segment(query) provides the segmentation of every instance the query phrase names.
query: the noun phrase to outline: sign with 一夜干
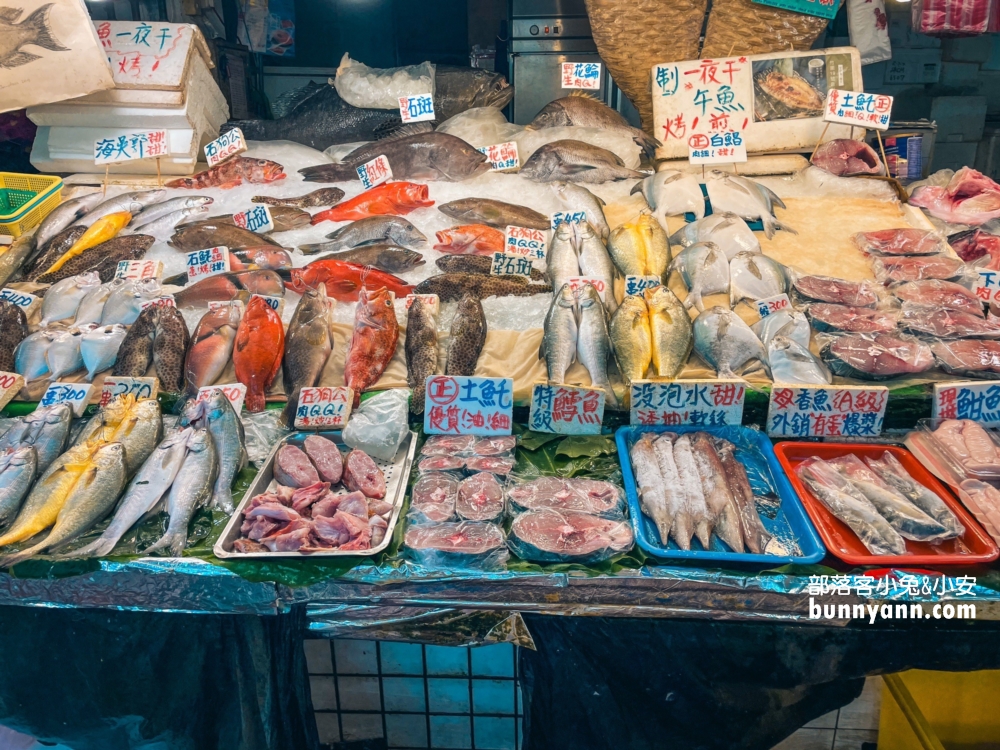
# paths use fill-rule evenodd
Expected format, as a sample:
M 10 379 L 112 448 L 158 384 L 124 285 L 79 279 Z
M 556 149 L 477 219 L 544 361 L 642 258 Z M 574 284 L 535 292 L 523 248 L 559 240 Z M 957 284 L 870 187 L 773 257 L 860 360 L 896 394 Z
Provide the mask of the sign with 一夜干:
M 187 254 L 186 264 L 189 282 L 193 282 L 201 279 L 230 271 L 230 260 L 228 247 L 220 246 L 201 250 L 193 251 Z
M 433 98 L 431 94 L 419 94 L 419 95 L 399 97 L 399 102 L 400 116 L 403 123 L 416 122 L 434 120 L 435 116 Z
M 425 415 L 424 430 L 426 434 L 451 434 L 504 435 L 512 433 L 513 383 L 512 378 L 495 378 L 435 375 L 427 378 L 425 384 Z
M 272 231 L 275 227 L 270 210 L 267 205 L 256 205 L 251 208 L 233 215 L 233 221 L 235 225 L 256 233 L 266 233 Z
M 767 434 L 772 437 L 875 437 L 881 434 L 889 390 L 884 386 L 784 386 L 774 385 L 771 391 L 767 421 Z
M 387 157 L 384 155 L 379 155 L 374 159 L 361 165 L 356 168 L 357 173 L 362 183 L 362 187 L 366 190 L 391 180 L 393 176 Z
M 533 386 L 529 417 L 529 428 L 535 431 L 571 435 L 600 434 L 605 405 L 606 393 L 600 389 L 558 384 L 539 383 Z
M 516 140 L 503 143 L 486 146 L 477 149 L 481 152 L 485 154 L 489 162 L 492 171 L 501 171 L 518 168 L 520 164 Z
M 631 384 L 630 399 L 630 425 L 698 426 L 741 425 L 745 396 L 745 383 L 741 380 L 719 379 L 715 380 L 635 381 Z
M 969 419 L 990 427 L 1000 427 L 1000 383 L 985 381 L 975 382 L 951 382 L 934 384 L 932 408 L 932 417 L 944 419 Z
M 247 150 L 247 146 L 241 128 L 232 128 L 204 146 L 204 150 L 209 167 L 213 167 Z
M 346 387 L 305 387 L 300 390 L 299 399 L 295 417 L 295 428 L 334 428 L 341 429 L 346 426 L 353 403 L 353 390 Z
M 728 131 L 724 133 L 714 133 L 710 135 L 698 134 L 689 139 L 689 163 L 707 165 L 711 164 L 742 163 L 747 161 L 746 146 L 741 133 L 737 131 Z
M 829 89 L 852 89 L 861 85 L 861 58 L 855 47 L 797 51 L 785 51 L 656 64 L 651 68 L 651 89 L 654 117 L 654 135 L 661 143 L 656 156 L 667 159 L 689 159 L 691 149 L 710 150 L 712 135 L 723 139 L 719 148 L 738 151 L 737 145 L 725 146 L 725 133 L 738 133 L 747 154 L 787 151 L 791 143 L 806 150 L 813 148 L 827 124 L 822 119 Z M 860 137 L 863 128 L 831 123 L 826 136 L 830 139 Z
M 492 258 L 490 270 L 490 275 L 516 275 L 526 277 L 530 279 L 532 267 L 532 262 L 530 258 L 520 255 L 512 255 L 502 252 L 497 251 L 492 254 Z
M 97 165 L 111 164 L 126 161 L 160 157 L 169 155 L 169 144 L 166 130 L 156 130 L 134 133 L 96 140 L 94 150 L 94 160 Z
M 515 226 L 506 226 L 504 252 L 510 255 L 519 255 L 524 256 L 532 260 L 544 260 L 546 255 L 546 233 L 541 230 Z
M 827 95 L 824 117 L 825 122 L 839 123 L 881 130 L 885 130 L 889 128 L 893 97 L 887 95 L 830 89 Z
M 598 90 L 601 86 L 602 75 L 601 77 L 602 64 L 597 62 L 562 62 L 561 67 L 561 88 L 568 89 Z

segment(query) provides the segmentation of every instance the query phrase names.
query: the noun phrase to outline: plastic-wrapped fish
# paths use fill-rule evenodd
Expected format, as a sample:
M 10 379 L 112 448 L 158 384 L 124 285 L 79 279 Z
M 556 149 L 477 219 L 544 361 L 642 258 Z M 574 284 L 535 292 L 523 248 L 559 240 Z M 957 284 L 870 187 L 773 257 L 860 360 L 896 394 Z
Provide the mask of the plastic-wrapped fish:
M 881 459 L 866 458 L 866 463 L 881 479 L 907 498 L 946 529 L 951 537 L 964 536 L 965 528 L 943 500 L 936 494 L 914 479 L 891 452 L 886 451 Z
M 764 317 L 752 326 L 751 330 L 760 338 L 766 349 L 775 336 L 782 335 L 808 348 L 811 336 L 811 328 L 805 314 L 795 310 L 781 310 Z

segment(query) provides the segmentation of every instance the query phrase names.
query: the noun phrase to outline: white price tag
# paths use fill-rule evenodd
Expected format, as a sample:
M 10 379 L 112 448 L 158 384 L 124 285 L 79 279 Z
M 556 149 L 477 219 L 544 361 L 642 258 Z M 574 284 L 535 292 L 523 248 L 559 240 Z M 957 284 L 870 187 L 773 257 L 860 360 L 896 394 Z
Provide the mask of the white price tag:
M 140 305 L 140 310 L 145 310 L 150 307 L 176 307 L 175 299 L 173 295 L 165 295 L 145 302 Z
M 707 426 L 741 425 L 745 398 L 745 381 L 733 379 L 717 379 L 713 380 L 635 381 L 631 384 L 630 425 L 653 425 L 678 426 L 682 425 Z
M 689 140 L 689 163 L 694 164 L 704 165 L 734 163 L 745 163 L 747 159 L 746 145 L 742 133 L 735 131 L 730 131 L 723 133 L 714 133 L 710 135 L 700 134 L 693 135 Z
M 513 382 L 512 378 L 496 378 L 435 375 L 425 380 L 425 410 L 424 433 L 431 434 L 508 435 L 512 432 Z
M 346 425 L 353 405 L 353 390 L 346 387 L 307 387 L 300 390 L 298 405 L 295 417 L 295 425 L 296 429 L 311 428 L 326 428 L 343 429 Z
M 530 279 L 532 267 L 532 263 L 531 259 L 520 255 L 513 255 L 506 253 L 497 251 L 492 254 L 492 261 L 490 271 L 490 275 L 520 275 Z
M 505 233 L 505 241 L 504 252 L 510 255 L 518 255 L 526 257 L 532 260 L 544 260 L 546 256 L 546 233 L 542 230 L 507 225 Z
M 130 280 L 148 279 L 152 278 L 161 279 L 163 272 L 163 262 L 156 260 L 135 260 L 131 261 L 119 261 L 114 277 Z
M 787 310 L 791 308 L 791 304 L 787 294 L 783 293 L 778 295 L 764 299 L 755 302 L 759 314 L 762 318 L 783 310 Z
M 285 299 L 282 297 L 253 294 L 250 298 L 259 297 L 264 300 L 266 304 L 273 309 L 280 318 L 283 313 L 285 305 Z
M 25 378 L 19 374 L 4 372 L 0 372 L 0 409 L 4 408 L 17 394 L 25 386 Z
M 87 406 L 94 386 L 90 383 L 77 383 L 53 382 L 48 387 L 39 402 L 40 406 L 46 407 L 65 402 L 71 406 L 75 416 L 81 417 Z
M 386 182 L 393 178 L 392 172 L 386 155 L 379 155 L 374 159 L 356 168 L 356 170 L 361 181 L 364 189 L 368 189 Z
M 767 432 L 770 437 L 875 437 L 881 434 L 888 397 L 888 388 L 883 386 L 783 386 L 775 384 L 771 391 L 768 413 Z
M 477 149 L 486 155 L 492 171 L 502 171 L 516 169 L 520 166 L 518 150 L 516 140 L 503 143 L 490 145 Z
M 641 295 L 645 290 L 657 287 L 662 285 L 662 281 L 660 277 L 653 275 L 645 275 L 641 276 L 629 275 L 625 275 L 625 295 Z
M 434 120 L 435 116 L 433 98 L 431 94 L 418 94 L 420 95 L 399 97 L 399 101 L 400 116 L 403 123 Z
M 165 156 L 169 154 L 169 144 L 166 130 L 156 130 L 133 133 L 95 141 L 94 152 L 94 160 L 96 165 L 103 165 L 135 160 Z
M 231 265 L 229 250 L 225 245 L 191 252 L 187 254 L 186 263 L 189 283 L 230 271 Z
M 605 407 L 606 394 L 603 390 L 566 385 L 540 383 L 533 386 L 529 417 L 529 428 L 535 431 L 571 435 L 600 434 Z
M 209 167 L 213 167 L 247 150 L 247 146 L 241 129 L 233 128 L 204 146 L 204 151 Z
M 260 204 L 233 215 L 233 220 L 235 225 L 256 233 L 266 233 L 274 230 L 274 222 L 269 207 L 266 205 Z
M 137 399 L 155 399 L 158 394 L 159 386 L 158 379 L 154 377 L 144 377 L 134 378 L 128 377 L 108 376 L 103 380 L 100 404 L 103 407 L 119 396 L 132 395 Z
M 236 413 L 240 415 L 247 392 L 247 387 L 241 383 L 231 383 L 206 386 L 199 389 L 196 401 L 204 401 L 208 399 L 215 390 L 221 390 L 226 396 L 232 405 Z
M 601 86 L 601 79 L 602 63 L 596 62 L 563 62 L 561 66 L 561 88 L 568 89 L 598 90 Z
M 960 381 L 954 382 L 935 383 L 933 389 L 932 417 L 947 419 L 964 419 L 973 420 L 989 427 L 1000 427 L 1000 383 L 993 381 L 978 381 L 970 382 Z
M 892 96 L 834 89 L 830 89 L 827 94 L 823 120 L 827 122 L 838 123 L 880 130 L 887 130 L 889 126 L 893 100 Z
M 554 230 L 561 224 L 581 224 L 587 222 L 587 216 L 585 211 L 564 212 L 560 211 L 550 215 L 551 228 Z
M 21 308 L 27 317 L 38 306 L 41 304 L 41 298 L 35 295 L 25 292 L 18 291 L 10 288 L 4 288 L 0 290 L 0 299 Z
M 411 294 L 404 297 L 405 310 L 409 310 L 414 300 L 419 298 L 422 303 L 430 308 L 432 314 L 436 319 L 440 310 L 440 303 L 438 295 L 434 294 Z

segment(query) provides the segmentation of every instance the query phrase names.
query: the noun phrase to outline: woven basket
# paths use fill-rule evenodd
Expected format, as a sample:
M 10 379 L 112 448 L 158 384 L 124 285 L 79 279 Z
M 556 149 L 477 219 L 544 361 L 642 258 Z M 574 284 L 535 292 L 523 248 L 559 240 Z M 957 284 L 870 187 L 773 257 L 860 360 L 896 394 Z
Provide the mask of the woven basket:
M 788 50 L 808 50 L 828 23 L 826 19 L 756 4 L 748 0 L 714 0 L 709 17 L 705 40 L 700 57 L 724 57 L 732 55 L 757 54 Z
M 647 133 L 654 133 L 650 75 L 651 68 L 658 63 L 697 59 L 699 40 L 708 0 L 585 0 L 592 32 L 600 55 L 614 80 L 637 108 L 640 114 L 642 127 Z

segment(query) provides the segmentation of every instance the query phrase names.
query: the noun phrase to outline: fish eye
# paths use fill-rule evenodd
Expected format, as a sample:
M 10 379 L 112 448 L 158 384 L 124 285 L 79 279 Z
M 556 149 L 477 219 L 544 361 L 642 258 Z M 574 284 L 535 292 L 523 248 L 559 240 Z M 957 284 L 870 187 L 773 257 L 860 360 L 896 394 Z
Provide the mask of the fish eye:
M 386 299 L 385 302 L 386 307 L 392 307 L 393 305 L 392 300 L 390 299 Z

